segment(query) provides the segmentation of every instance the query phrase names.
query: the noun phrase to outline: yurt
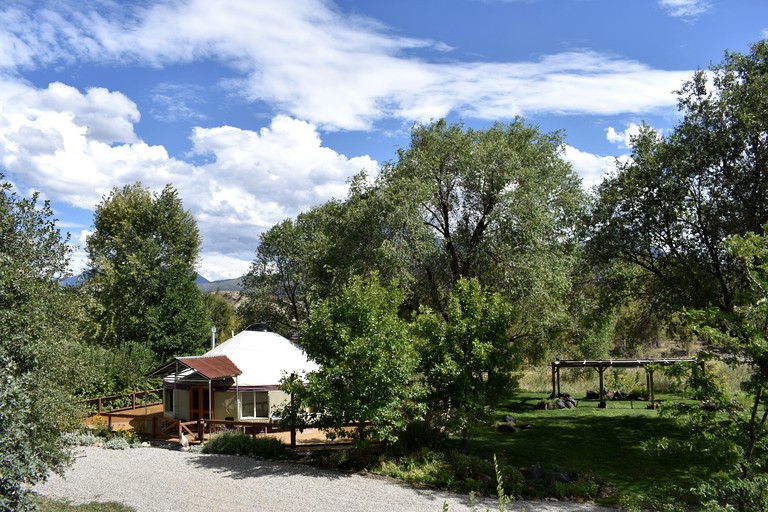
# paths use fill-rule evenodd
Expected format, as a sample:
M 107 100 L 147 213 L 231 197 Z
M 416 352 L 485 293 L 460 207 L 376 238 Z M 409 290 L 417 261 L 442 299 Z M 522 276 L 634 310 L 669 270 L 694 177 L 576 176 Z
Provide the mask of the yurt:
M 190 421 L 208 419 L 247 421 L 265 421 L 273 419 L 274 415 L 291 398 L 279 388 L 282 377 L 294 373 L 298 375 L 318 369 L 317 365 L 308 359 L 303 350 L 289 340 L 274 332 L 263 324 L 253 324 L 243 331 L 200 356 L 177 357 L 146 376 L 150 378 L 163 377 L 163 393 L 164 417 Z

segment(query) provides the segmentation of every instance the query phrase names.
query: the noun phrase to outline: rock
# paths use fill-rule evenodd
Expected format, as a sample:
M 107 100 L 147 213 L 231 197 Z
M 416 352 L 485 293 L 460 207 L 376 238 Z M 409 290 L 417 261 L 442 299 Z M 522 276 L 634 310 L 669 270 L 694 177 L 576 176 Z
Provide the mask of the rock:
M 540 468 L 536 467 L 531 467 L 529 468 L 523 468 L 520 470 L 524 478 L 529 481 L 539 480 L 543 480 L 546 476 L 544 471 Z
M 586 398 L 589 399 L 599 399 L 599 397 L 600 397 L 598 392 L 594 390 L 588 390 L 586 393 Z
M 497 431 L 503 433 L 513 433 L 517 432 L 517 429 L 514 424 L 508 423 L 503 423 L 497 426 Z
M 566 400 L 564 403 L 565 407 L 569 409 L 571 409 L 575 407 L 575 405 L 572 401 Z
M 709 400 L 702 403 L 701 403 L 699 407 L 703 410 L 711 411 L 715 411 L 716 409 L 716 405 L 713 401 Z
M 558 409 L 562 409 L 566 408 L 565 402 L 562 400 L 558 399 L 556 402 Z
M 504 423 L 510 423 L 514 424 L 515 423 L 515 419 L 511 416 L 507 415 L 505 415 L 503 419 Z

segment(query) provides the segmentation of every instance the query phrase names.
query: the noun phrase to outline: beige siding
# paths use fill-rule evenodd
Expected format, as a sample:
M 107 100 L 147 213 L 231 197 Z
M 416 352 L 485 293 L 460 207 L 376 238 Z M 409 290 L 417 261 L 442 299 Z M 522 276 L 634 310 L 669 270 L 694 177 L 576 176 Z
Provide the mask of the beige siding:
M 238 417 L 237 397 L 235 392 L 226 392 L 214 392 L 214 417 L 218 420 L 224 420 L 228 418 L 237 419 Z
M 279 415 L 279 411 L 290 401 L 290 395 L 281 390 L 273 390 L 268 392 L 269 396 L 269 401 L 270 411 L 272 415 Z

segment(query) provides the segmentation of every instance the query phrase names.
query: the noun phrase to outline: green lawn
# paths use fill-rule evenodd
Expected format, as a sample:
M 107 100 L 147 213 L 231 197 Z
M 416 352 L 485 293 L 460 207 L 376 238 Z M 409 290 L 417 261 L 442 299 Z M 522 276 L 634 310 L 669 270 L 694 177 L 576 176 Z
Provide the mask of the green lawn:
M 695 453 L 658 454 L 643 448 L 643 442 L 662 437 L 673 439 L 684 435 L 669 418 L 660 416 L 659 411 L 646 409 L 647 401 L 610 401 L 605 409 L 597 408 L 597 401 L 580 400 L 577 409 L 541 410 L 534 407 L 546 395 L 541 393 L 520 393 L 511 401 L 500 408 L 496 415 L 499 422 L 506 415 L 514 416 L 518 426 L 530 424 L 530 429 L 520 429 L 514 434 L 500 434 L 492 427 L 478 427 L 472 434 L 468 451 L 484 458 L 491 458 L 495 453 L 508 464 L 518 467 L 538 466 L 548 470 L 558 470 L 572 473 L 589 471 L 602 483 L 613 489 L 612 497 L 607 500 L 615 503 L 620 495 L 652 495 L 669 491 L 672 486 L 688 490 L 698 477 L 712 471 L 704 458 Z M 661 404 L 675 397 L 661 395 Z

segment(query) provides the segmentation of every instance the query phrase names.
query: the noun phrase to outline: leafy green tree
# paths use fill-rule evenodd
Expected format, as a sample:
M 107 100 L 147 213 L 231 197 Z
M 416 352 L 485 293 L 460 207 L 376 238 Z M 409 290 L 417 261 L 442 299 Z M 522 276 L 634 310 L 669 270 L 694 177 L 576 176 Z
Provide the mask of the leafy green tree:
M 420 417 L 423 411 L 419 401 L 423 389 L 414 379 L 418 359 L 410 338 L 407 324 L 399 318 L 398 311 L 403 299 L 402 293 L 394 286 L 383 287 L 375 274 L 366 279 L 354 277 L 337 297 L 320 300 L 313 309 L 310 322 L 303 334 L 301 341 L 308 355 L 320 365 L 320 369 L 307 375 L 307 384 L 302 401 L 318 407 L 317 424 L 329 430 L 331 435 L 352 437 L 359 446 L 372 440 L 394 441 L 409 422 Z M 357 426 L 350 432 L 342 428 L 350 422 Z
M 434 421 L 462 434 L 462 450 L 466 449 L 470 427 L 480 420 L 489 419 L 495 406 L 515 389 L 517 384 L 515 373 L 522 363 L 521 354 L 515 344 L 515 314 L 507 301 L 498 293 L 488 293 L 476 278 L 466 279 L 460 278 L 451 295 L 446 318 L 427 310 L 421 313 L 417 321 L 417 328 L 422 340 L 419 346 L 420 370 L 430 391 L 429 404 Z
M 565 313 L 576 259 L 576 222 L 585 204 L 578 177 L 562 158 L 563 143 L 559 133 L 542 134 L 538 129 L 517 119 L 506 126 L 498 123 L 485 130 L 464 129 L 459 123 L 450 125 L 443 120 L 413 127 L 410 147 L 398 152 L 398 161 L 383 168 L 379 187 L 396 197 L 389 202 L 404 211 L 398 234 L 413 266 L 417 291 L 423 292 L 417 303 L 428 305 L 438 312 L 444 312 L 452 289 L 461 278 L 477 278 L 482 285 L 505 296 L 526 318 L 537 319 L 527 324 L 531 351 L 538 351 L 552 342 L 568 327 L 569 319 Z
M 767 151 L 768 108 L 764 99 L 767 90 L 768 41 L 753 44 L 749 55 L 727 54 L 723 63 L 711 67 L 710 72 L 700 71 L 680 89 L 678 104 L 683 116 L 679 125 L 667 136 L 662 136 L 645 126 L 633 142 L 632 159 L 618 167 L 618 172 L 601 184 L 591 215 L 589 249 L 595 265 L 601 265 L 601 274 L 609 276 L 605 283 L 641 298 L 652 308 L 674 312 L 681 306 L 702 308 L 714 305 L 725 311 L 732 311 L 739 283 L 733 263 L 724 243 L 729 236 L 752 232 L 760 234 L 768 217 L 768 192 L 764 185 L 768 180 Z M 616 273 L 610 269 L 618 261 L 628 263 L 642 272 Z
M 200 350 L 205 347 L 210 327 L 201 294 L 195 284 L 195 270 L 201 242 L 195 221 L 183 205 L 176 191 L 169 185 L 158 195 L 137 184 L 116 188 L 96 208 L 93 233 L 87 240 L 90 279 L 87 284 L 96 298 L 97 306 L 94 313 L 101 330 L 95 336 L 105 346 L 136 352 L 149 348 L 158 360 Z
M 288 335 L 299 332 L 308 319 L 313 301 L 333 296 L 346 286 L 353 275 L 365 275 L 376 270 L 383 282 L 399 281 L 407 284 L 409 276 L 407 260 L 390 239 L 393 231 L 390 220 L 393 216 L 384 202 L 385 196 L 368 186 L 366 173 L 362 172 L 353 178 L 348 198 L 344 201 L 330 201 L 301 214 L 295 220 L 287 219 L 276 225 L 261 236 L 255 259 L 243 280 L 244 300 L 238 311 L 248 322 L 264 321 L 283 334 Z
M 704 371 L 698 367 L 678 370 L 690 383 L 691 398 L 707 401 L 710 407 L 702 408 L 695 404 L 681 404 L 671 410 L 675 416 L 692 434 L 681 442 L 684 450 L 695 450 L 717 459 L 721 470 L 699 486 L 698 490 L 707 510 L 733 510 L 733 504 L 740 511 L 768 511 L 768 355 L 768 236 L 750 233 L 728 239 L 725 246 L 736 262 L 745 268 L 746 286 L 735 296 L 736 302 L 731 312 L 715 307 L 687 312 L 698 333 L 713 349 L 700 355 L 711 369 L 720 365 L 731 368 L 735 374 L 745 374 L 738 393 L 728 388 L 715 371 Z
M 207 313 L 212 323 L 216 328 L 216 339 L 220 342 L 224 342 L 232 336 L 232 332 L 240 330 L 241 326 L 241 322 L 236 313 L 235 308 L 231 300 L 226 295 L 219 292 L 212 292 L 204 295 L 204 301 Z
M 58 287 L 58 279 L 66 275 L 68 263 L 67 239 L 57 230 L 49 204 L 39 204 L 37 194 L 28 199 L 18 197 L 8 183 L 0 182 L 0 405 L 0 507 L 4 510 L 27 510 L 33 508 L 28 491 L 29 486 L 46 478 L 49 471 L 61 471 L 69 461 L 69 453 L 60 444 L 60 432 L 73 427 L 77 418 L 77 408 L 69 387 L 70 369 L 76 366 L 71 356 L 75 343 L 76 333 L 66 314 L 70 311 L 67 291 Z
M 238 309 L 240 316 L 244 318 L 246 324 L 257 322 L 264 322 L 283 335 L 289 336 L 298 330 L 300 325 L 306 321 L 309 315 L 309 298 L 307 292 L 310 284 L 307 278 L 308 270 L 307 261 L 311 255 L 310 245 L 312 241 L 305 219 L 308 215 L 303 214 L 294 222 L 288 218 L 261 235 L 255 258 L 248 272 L 243 279 L 243 303 Z

